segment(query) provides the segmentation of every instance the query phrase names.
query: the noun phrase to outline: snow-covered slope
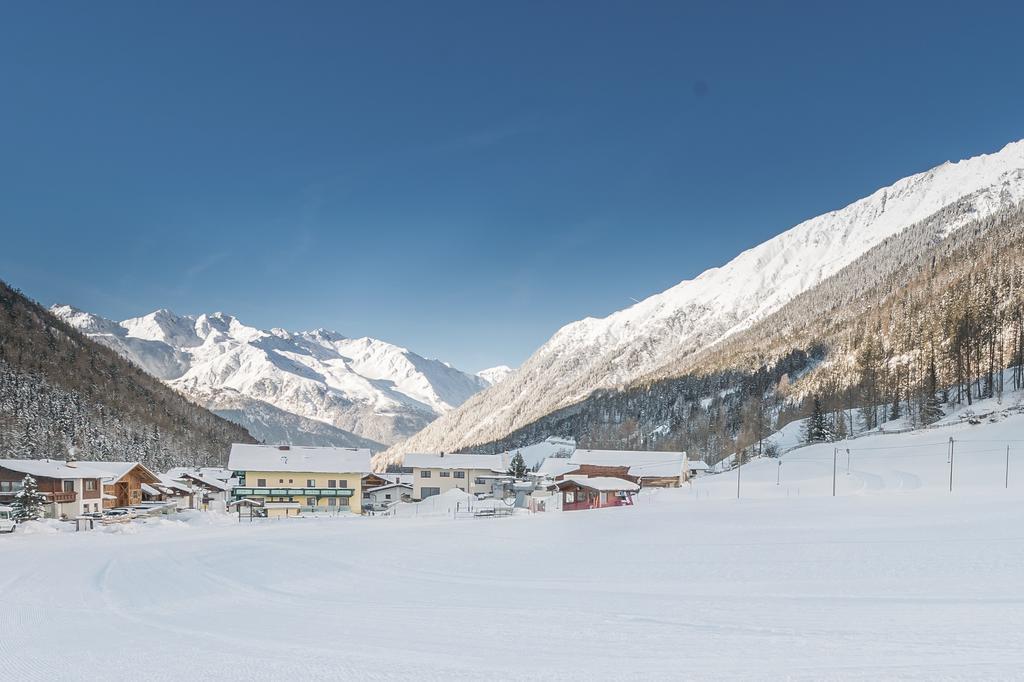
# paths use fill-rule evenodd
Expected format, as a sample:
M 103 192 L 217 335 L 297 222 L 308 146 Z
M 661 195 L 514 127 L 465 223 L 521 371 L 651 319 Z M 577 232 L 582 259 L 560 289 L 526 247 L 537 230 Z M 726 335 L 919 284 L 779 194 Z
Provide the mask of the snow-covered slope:
M 509 377 L 515 370 L 505 365 L 499 365 L 478 372 L 477 376 L 483 379 L 489 385 L 494 385 L 500 383 Z
M 104 343 L 196 401 L 249 428 L 255 437 L 270 442 L 364 447 L 393 442 L 410 435 L 488 385 L 484 379 L 460 371 L 440 361 L 426 359 L 406 349 L 372 338 L 351 339 L 326 330 L 293 333 L 279 328 L 266 331 L 247 326 L 232 316 L 218 313 L 181 317 L 165 309 L 117 323 L 63 304 L 52 307 L 55 314 L 98 341 Z
M 681 358 L 756 322 L 849 264 L 877 244 L 954 203 L 968 203 L 971 208 L 947 226 L 950 231 L 1024 198 L 1024 144 L 1023 140 L 1006 146 L 999 152 L 941 166 L 903 179 L 846 207 L 803 222 L 767 242 L 741 253 L 730 262 L 602 319 L 589 318 L 564 326 L 507 380 L 474 397 L 386 455 L 387 460 L 397 460 L 403 452 L 448 450 L 494 440 L 555 410 L 581 400 L 596 389 L 617 387 L 647 374 L 672 359 Z

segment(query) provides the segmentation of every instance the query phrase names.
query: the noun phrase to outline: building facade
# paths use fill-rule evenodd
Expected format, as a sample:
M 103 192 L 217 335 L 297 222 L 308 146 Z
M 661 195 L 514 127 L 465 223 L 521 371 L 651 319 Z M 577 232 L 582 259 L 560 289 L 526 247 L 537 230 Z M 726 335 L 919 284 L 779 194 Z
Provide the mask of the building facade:
M 102 480 L 104 473 L 74 462 L 59 460 L 0 460 L 0 504 L 8 505 L 13 502 L 15 494 L 21 490 L 25 475 L 31 475 L 35 480 L 39 490 L 47 500 L 45 512 L 49 518 L 75 518 L 83 514 L 103 511 Z
M 492 478 L 497 475 L 504 475 L 507 467 L 507 461 L 503 455 L 458 454 L 420 454 L 410 453 L 405 456 L 404 465 L 412 468 L 413 500 L 420 500 L 456 489 L 475 495 L 489 495 L 492 491 Z
M 306 513 L 362 513 L 362 476 L 370 471 L 370 453 L 368 449 L 321 447 L 278 446 L 233 444 L 229 460 L 229 467 L 238 481 L 232 492 L 232 499 L 251 499 L 261 502 L 269 517 L 290 516 Z

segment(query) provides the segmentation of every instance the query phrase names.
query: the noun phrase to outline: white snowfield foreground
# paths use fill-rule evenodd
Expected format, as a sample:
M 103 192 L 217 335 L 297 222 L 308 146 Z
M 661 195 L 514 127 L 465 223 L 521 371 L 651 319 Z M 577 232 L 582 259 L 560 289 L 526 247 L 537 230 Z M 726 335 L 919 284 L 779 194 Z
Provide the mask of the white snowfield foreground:
M 89 533 L 0 537 L 0 668 L 12 679 L 229 679 L 502 679 L 801 679 L 1022 679 L 1024 612 L 1024 414 L 997 423 L 857 439 L 848 476 L 844 456 L 838 462 L 837 498 L 832 497 L 832 444 L 796 450 L 779 466 L 772 459 L 751 463 L 742 471 L 743 500 L 735 500 L 735 472 L 700 479 L 695 487 L 644 493 L 635 507 L 518 516 L 504 519 L 358 518 L 218 525 L 160 523 L 134 534 Z M 957 438 L 953 493 L 948 492 L 948 436 Z M 1009 489 L 1004 488 L 1005 444 L 1012 445 Z

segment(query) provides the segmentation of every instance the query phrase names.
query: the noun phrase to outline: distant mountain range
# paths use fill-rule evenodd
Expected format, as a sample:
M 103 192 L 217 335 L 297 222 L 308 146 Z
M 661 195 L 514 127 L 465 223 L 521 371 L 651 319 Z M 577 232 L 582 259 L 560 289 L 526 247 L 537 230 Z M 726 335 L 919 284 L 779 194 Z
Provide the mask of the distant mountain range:
M 383 455 L 381 461 L 400 461 L 405 452 L 451 451 L 501 441 L 558 411 L 567 414 L 597 391 L 617 391 L 646 380 L 663 379 L 685 369 L 685 360 L 753 326 L 856 262 L 866 254 L 917 224 L 936 216 L 938 229 L 928 232 L 928 242 L 908 245 L 922 255 L 927 248 L 953 234 L 962 227 L 1018 205 L 1024 197 L 1024 143 L 1011 143 L 998 152 L 940 166 L 901 180 L 839 210 L 812 218 L 737 256 L 733 260 L 604 318 L 586 318 L 563 327 L 506 380 L 476 395 Z M 645 415 L 627 415 L 605 412 L 599 418 L 628 430 Z M 533 437 L 582 435 L 578 433 L 542 432 L 532 430 Z
M 369 447 L 376 450 L 412 435 L 443 414 L 461 405 L 471 396 L 506 377 L 511 370 L 500 366 L 475 375 L 460 371 L 443 362 L 425 358 L 399 346 L 368 337 L 354 339 L 323 329 L 293 333 L 283 329 L 259 330 L 223 313 L 182 316 L 165 309 L 118 323 L 67 305 L 54 305 L 50 311 L 91 338 L 111 348 L 157 378 L 216 413 L 246 427 L 257 439 L 270 443 Z

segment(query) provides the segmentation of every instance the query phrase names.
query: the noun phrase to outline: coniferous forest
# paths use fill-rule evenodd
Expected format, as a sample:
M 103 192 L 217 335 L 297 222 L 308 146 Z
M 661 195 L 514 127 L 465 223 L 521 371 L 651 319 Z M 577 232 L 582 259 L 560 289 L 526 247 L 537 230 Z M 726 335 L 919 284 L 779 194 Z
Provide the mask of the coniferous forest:
M 225 463 L 231 442 L 254 442 L 246 430 L 192 403 L 111 350 L 85 337 L 15 290 L 0 281 L 0 451 L 3 457 L 64 459 L 73 453 L 77 458 L 140 461 L 160 471 L 176 465 L 213 465 Z

